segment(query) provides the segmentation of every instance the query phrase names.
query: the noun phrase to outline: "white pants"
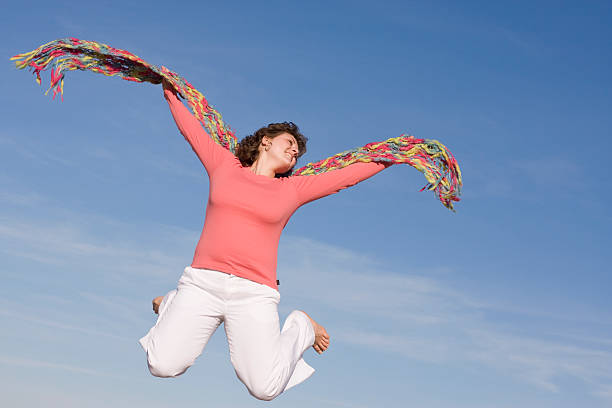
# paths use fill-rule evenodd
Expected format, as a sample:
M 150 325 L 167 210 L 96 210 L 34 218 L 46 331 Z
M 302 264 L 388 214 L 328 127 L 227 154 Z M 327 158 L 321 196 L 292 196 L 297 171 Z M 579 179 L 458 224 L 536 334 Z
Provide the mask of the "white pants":
M 229 346 L 231 361 L 238 377 L 254 397 L 264 400 L 271 400 L 287 389 L 307 379 L 314 371 L 302 358 L 303 353 L 314 343 L 314 331 L 310 320 L 303 312 L 293 311 L 287 318 L 281 332 L 277 307 L 280 299 L 279 292 L 265 285 L 232 275 L 216 271 L 187 267 L 179 281 L 177 289 L 170 292 L 165 296 L 160 306 L 158 319 L 155 325 L 139 342 L 147 353 L 149 371 L 157 377 L 175 377 L 185 372 L 202 352 L 209 339 L 223 321 Z

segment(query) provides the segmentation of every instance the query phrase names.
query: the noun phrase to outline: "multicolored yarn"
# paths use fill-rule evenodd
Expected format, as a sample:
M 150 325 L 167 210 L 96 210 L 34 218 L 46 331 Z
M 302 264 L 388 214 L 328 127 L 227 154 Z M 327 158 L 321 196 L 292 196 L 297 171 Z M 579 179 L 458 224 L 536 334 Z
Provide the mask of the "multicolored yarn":
M 114 48 L 105 44 L 73 38 L 67 38 L 54 41 L 45 44 L 30 52 L 17 55 L 11 58 L 19 69 L 29 67 L 37 77 L 37 83 L 41 83 L 40 72 L 48 69 L 52 64 L 51 73 L 51 84 L 46 94 L 53 89 L 53 99 L 59 92 L 63 98 L 64 76 L 64 71 L 87 70 L 109 76 L 118 76 L 125 80 L 136 82 L 149 82 L 155 84 L 160 84 L 164 78 L 170 82 L 177 91 L 187 102 L 193 113 L 206 129 L 216 143 L 234 152 L 237 145 L 237 139 L 230 127 L 223 122 L 221 114 L 210 105 L 204 96 L 182 77 L 164 67 L 159 68 L 124 50 Z
M 443 205 L 454 211 L 453 202 L 459 201 L 460 189 L 462 183 L 460 170 L 457 161 L 449 150 L 442 144 L 435 140 L 418 139 L 411 136 L 402 135 L 402 136 L 388 139 L 384 141 L 369 143 L 364 146 L 340 153 L 315 163 L 311 163 L 294 171 L 291 175 L 311 175 L 345 167 L 356 162 L 369 162 L 373 161 L 392 164 L 407 164 L 422 172 L 429 183 L 420 190 L 434 190 Z
M 41 83 L 40 72 L 51 68 L 51 84 L 48 92 L 53 89 L 53 99 L 59 92 L 63 100 L 64 71 L 87 70 L 109 76 L 118 76 L 123 79 L 136 82 L 149 82 L 158 85 L 165 78 L 187 102 L 192 111 L 216 143 L 234 153 L 237 146 L 236 136 L 229 126 L 223 122 L 221 114 L 210 105 L 204 96 L 182 77 L 164 67 L 159 68 L 124 50 L 114 48 L 101 43 L 80 40 L 75 38 L 67 38 L 47 43 L 30 52 L 17 55 L 11 58 L 20 69 L 28 67 L 33 71 L 39 84 Z M 460 169 L 454 157 L 446 147 L 436 140 L 420 139 L 403 135 L 380 142 L 370 143 L 364 146 L 340 153 L 315 163 L 311 163 L 294 171 L 292 175 L 311 175 L 345 167 L 356 162 L 378 162 L 392 164 L 406 163 L 422 172 L 429 183 L 420 190 L 434 190 L 443 205 L 454 211 L 453 203 L 458 201 L 462 184 Z

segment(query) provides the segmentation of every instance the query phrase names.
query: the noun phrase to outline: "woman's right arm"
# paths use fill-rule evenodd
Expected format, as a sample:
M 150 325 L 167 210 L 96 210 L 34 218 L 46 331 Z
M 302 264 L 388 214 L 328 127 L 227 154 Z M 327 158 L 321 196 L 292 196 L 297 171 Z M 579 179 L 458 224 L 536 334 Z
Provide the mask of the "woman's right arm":
M 350 187 L 373 176 L 391 165 L 386 163 L 366 162 L 357 162 L 343 168 L 330 171 L 315 175 L 301 176 L 291 176 L 289 178 L 296 188 L 299 207 L 300 206 L 315 200 L 338 192 L 343 189 Z
M 179 99 L 171 85 L 164 81 L 164 96 L 168 103 L 173 117 L 179 130 L 190 145 L 210 175 L 218 165 L 229 158 L 234 158 L 233 154 L 223 147 L 215 143 L 200 123 L 184 105 Z

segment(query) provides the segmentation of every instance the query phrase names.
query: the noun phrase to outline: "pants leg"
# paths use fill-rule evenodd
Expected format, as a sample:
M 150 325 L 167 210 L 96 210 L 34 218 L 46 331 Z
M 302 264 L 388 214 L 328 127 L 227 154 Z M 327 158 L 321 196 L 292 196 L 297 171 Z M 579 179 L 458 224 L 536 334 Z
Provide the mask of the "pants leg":
M 160 306 L 159 316 L 156 325 L 139 341 L 147 355 L 149 369 L 152 374 L 159 377 L 175 377 L 185 372 L 202 352 L 208 341 L 223 319 L 223 304 L 219 290 L 222 286 L 217 275 L 222 273 L 211 271 L 210 276 L 203 271 L 187 267 L 179 282 L 177 289 L 168 293 Z
M 231 360 L 237 375 L 254 397 L 264 400 L 271 400 L 288 388 L 305 380 L 315 371 L 303 361 L 302 355 L 314 342 L 314 331 L 308 317 L 302 312 L 294 311 L 288 318 L 281 332 L 277 308 L 281 295 L 272 288 L 244 279 L 232 276 L 225 318 L 225 328 L 230 350 Z

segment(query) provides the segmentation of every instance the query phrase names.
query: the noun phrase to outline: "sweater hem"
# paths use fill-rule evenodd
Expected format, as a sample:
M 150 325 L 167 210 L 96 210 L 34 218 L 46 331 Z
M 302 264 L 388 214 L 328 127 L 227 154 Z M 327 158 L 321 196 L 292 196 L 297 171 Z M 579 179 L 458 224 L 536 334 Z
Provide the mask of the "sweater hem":
M 192 263 L 191 266 L 192 268 L 201 269 L 207 269 L 229 274 L 261 284 L 269 287 L 277 291 L 278 289 L 277 280 L 275 279 L 272 281 L 261 278 L 260 277 L 246 274 L 240 270 L 231 268 L 226 265 L 219 265 L 211 263 Z

